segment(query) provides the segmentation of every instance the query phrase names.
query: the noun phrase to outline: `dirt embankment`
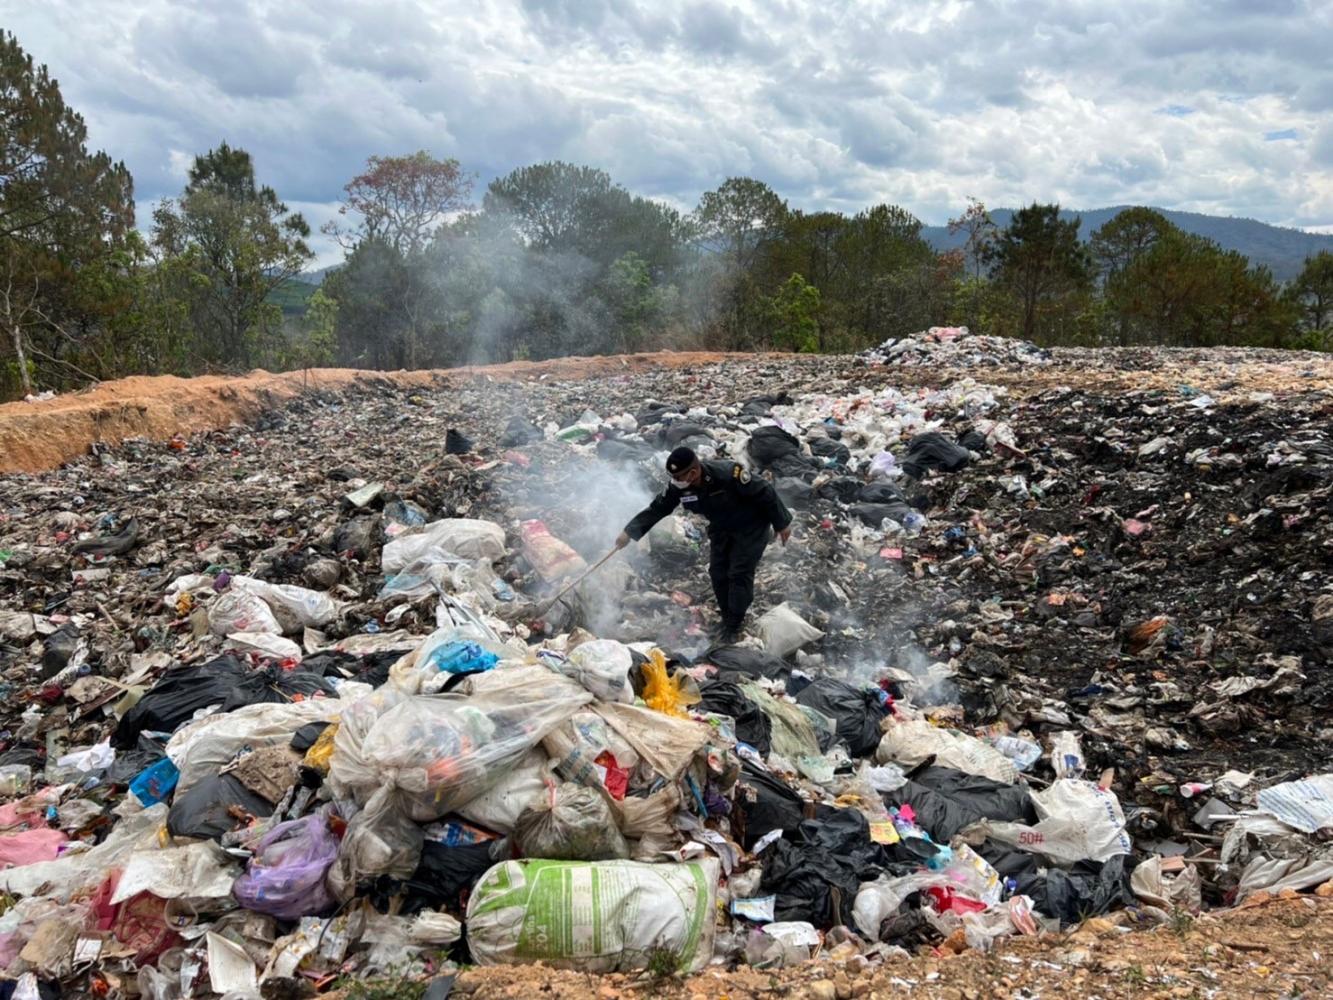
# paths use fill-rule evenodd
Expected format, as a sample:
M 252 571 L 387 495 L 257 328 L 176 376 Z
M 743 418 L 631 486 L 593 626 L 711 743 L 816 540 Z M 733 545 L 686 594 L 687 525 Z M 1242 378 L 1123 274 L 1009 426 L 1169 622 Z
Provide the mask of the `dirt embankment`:
M 116 445 L 129 438 L 167 439 L 175 435 L 220 428 L 246 420 L 307 392 L 390 385 L 396 388 L 433 387 L 458 379 L 481 376 L 503 380 L 548 377 L 563 379 L 606 376 L 658 367 L 686 367 L 753 355 L 663 352 L 610 357 L 570 358 L 443 370 L 380 372 L 351 369 L 320 369 L 274 374 L 259 369 L 243 376 L 136 376 L 99 384 L 89 389 L 41 401 L 0 404 L 0 473 L 35 472 L 53 468 L 87 451 L 95 442 Z
M 1292 896 L 1288 898 L 1257 897 L 1246 908 L 1196 917 L 1180 914 L 1170 926 L 1147 932 L 1130 932 L 1113 920 L 1094 918 L 1068 933 L 1001 939 L 990 953 L 967 950 L 958 955 L 925 954 L 867 969 L 858 958 L 836 956 L 786 969 L 710 969 L 689 978 L 628 974 L 592 975 L 531 965 L 469 969 L 459 976 L 451 996 L 468 1000 L 509 1000 L 539 996 L 554 1000 L 757 1000 L 776 997 L 828 1000 L 887 1000 L 904 996 L 926 1000 L 1029 1000 L 1082 997 L 1112 1000 L 1248 1000 L 1255 997 L 1310 998 L 1333 996 L 1333 978 L 1327 957 L 1333 944 L 1333 899 Z
M 793 355 L 698 352 L 658 352 L 616 356 L 574 357 L 462 368 L 388 372 L 326 368 L 276 374 L 258 370 L 243 376 L 134 376 L 46 400 L 0 404 L 0 474 L 44 471 L 84 453 L 95 443 L 114 445 L 135 437 L 161 440 L 247 421 L 304 393 L 360 387 L 429 388 L 477 377 L 508 380 L 603 378 L 661 368 L 700 367 L 721 362 L 753 364 L 780 358 L 795 361 Z M 1183 385 L 1226 402 L 1260 390 L 1278 395 L 1333 392 L 1333 356 L 1296 352 L 1224 348 L 1211 350 L 1085 349 L 1056 350 L 1054 365 L 1007 368 L 959 366 L 869 369 L 866 381 L 887 377 L 901 385 L 935 384 L 966 375 L 1000 385 L 1021 396 L 1064 385 L 1110 391 L 1151 390 L 1175 391 Z

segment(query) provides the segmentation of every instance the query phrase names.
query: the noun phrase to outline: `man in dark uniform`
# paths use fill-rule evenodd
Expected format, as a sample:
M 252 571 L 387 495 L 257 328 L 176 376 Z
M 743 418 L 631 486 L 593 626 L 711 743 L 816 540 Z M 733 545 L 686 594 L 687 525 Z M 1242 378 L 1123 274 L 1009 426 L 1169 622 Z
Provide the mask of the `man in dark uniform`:
M 765 480 L 751 476 L 741 465 L 728 461 L 701 462 L 690 448 L 678 447 L 668 456 L 666 467 L 671 480 L 667 488 L 628 524 L 616 540 L 616 548 L 624 548 L 631 540 L 638 541 L 656 524 L 682 505 L 684 509 L 704 516 L 709 521 L 710 557 L 709 573 L 721 615 L 722 641 L 733 641 L 739 633 L 745 615 L 753 600 L 755 570 L 770 538 L 771 529 L 785 546 L 790 538 L 792 517 L 772 486 Z

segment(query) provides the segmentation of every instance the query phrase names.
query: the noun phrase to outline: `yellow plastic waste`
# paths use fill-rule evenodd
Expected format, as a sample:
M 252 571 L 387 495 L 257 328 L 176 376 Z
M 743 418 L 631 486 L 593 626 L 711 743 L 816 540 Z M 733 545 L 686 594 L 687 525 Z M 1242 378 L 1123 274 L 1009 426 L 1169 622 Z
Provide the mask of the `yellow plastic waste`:
M 667 715 L 677 717 L 687 717 L 686 707 L 697 703 L 701 699 L 697 689 L 691 690 L 694 686 L 682 687 L 689 679 L 687 675 L 678 672 L 675 676 L 668 675 L 664 652 L 654 647 L 648 654 L 649 663 L 643 667 L 644 684 L 643 699 L 649 708 Z
M 339 726 L 338 722 L 334 721 L 323 730 L 312 745 L 308 749 L 303 759 L 303 765 L 313 768 L 323 774 L 327 774 L 334 749 L 334 742 Z

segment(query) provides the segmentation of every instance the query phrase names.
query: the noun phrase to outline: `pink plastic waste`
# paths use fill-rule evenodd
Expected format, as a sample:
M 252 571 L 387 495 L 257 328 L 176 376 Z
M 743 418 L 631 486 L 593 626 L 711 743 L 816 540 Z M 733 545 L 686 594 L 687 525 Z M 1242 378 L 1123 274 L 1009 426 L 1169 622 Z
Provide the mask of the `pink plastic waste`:
M 550 582 L 582 572 L 586 567 L 585 561 L 577 552 L 564 542 L 552 535 L 546 525 L 540 519 L 521 522 L 520 528 L 524 555 L 527 560 L 546 581 Z
M 62 831 L 41 827 L 0 836 L 0 869 L 19 867 L 56 859 L 60 849 L 69 840 Z
M 43 823 L 47 808 L 58 803 L 60 799 L 60 790 L 58 786 L 50 786 L 28 796 L 0 806 L 0 831 L 6 831 L 20 827 L 33 826 Z

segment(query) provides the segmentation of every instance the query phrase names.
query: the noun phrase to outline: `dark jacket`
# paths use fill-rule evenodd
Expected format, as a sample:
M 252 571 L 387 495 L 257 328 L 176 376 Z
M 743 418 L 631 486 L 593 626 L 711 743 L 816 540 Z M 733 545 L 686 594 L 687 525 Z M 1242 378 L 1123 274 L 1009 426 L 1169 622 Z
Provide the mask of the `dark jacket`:
M 747 534 L 767 526 L 778 532 L 790 525 L 792 516 L 770 484 L 764 479 L 751 476 L 741 465 L 727 461 L 703 461 L 702 466 L 703 475 L 697 486 L 681 489 L 671 484 L 625 527 L 625 532 L 634 540 L 640 539 L 656 524 L 681 506 L 687 511 L 703 515 L 708 520 L 710 537 L 722 534 Z

